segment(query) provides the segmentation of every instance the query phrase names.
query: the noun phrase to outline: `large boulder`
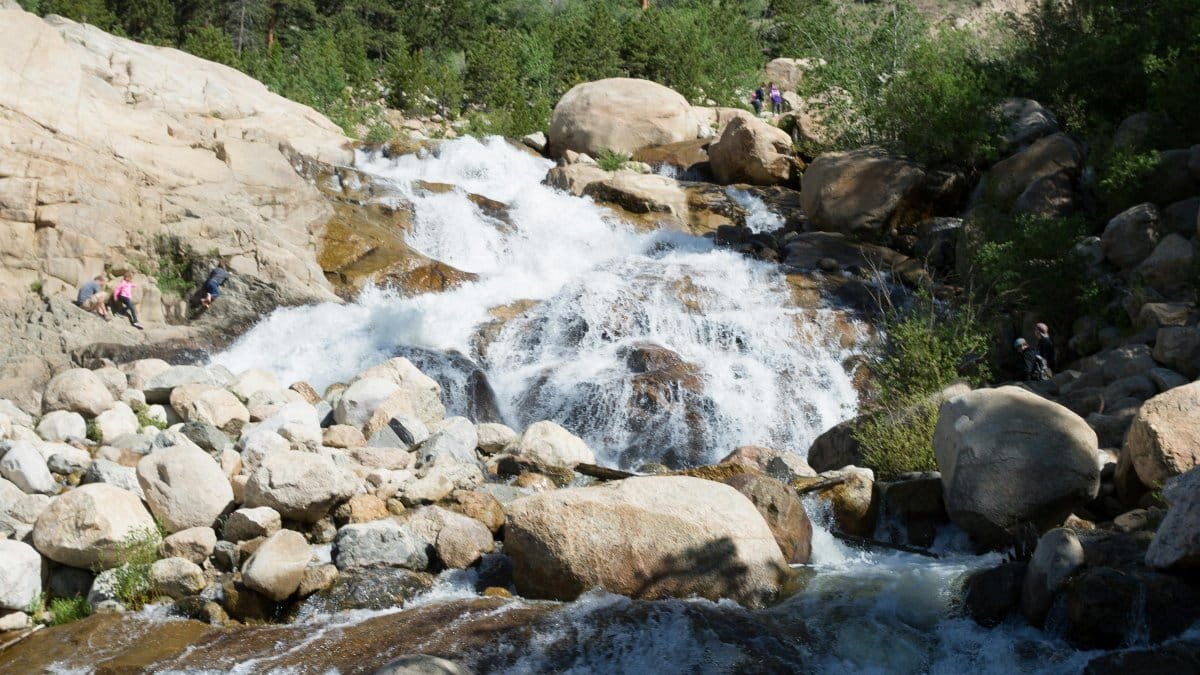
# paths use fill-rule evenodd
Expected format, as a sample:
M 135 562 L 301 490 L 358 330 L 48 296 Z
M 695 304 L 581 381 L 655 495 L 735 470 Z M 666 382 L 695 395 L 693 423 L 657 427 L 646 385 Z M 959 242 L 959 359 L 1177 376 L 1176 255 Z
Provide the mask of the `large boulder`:
M 515 445 L 510 447 L 510 451 L 522 458 L 544 465 L 571 468 L 580 463 L 595 464 L 595 455 L 584 441 L 552 421 L 540 421 L 529 426 Z
M 0 448 L 3 453 L 0 463 L 0 476 L 15 485 L 27 494 L 55 494 L 58 488 L 42 455 L 32 443 L 18 441 L 6 444 L 8 448 Z
M 242 577 L 246 586 L 277 602 L 284 600 L 295 592 L 299 586 L 305 569 L 312 558 L 312 548 L 300 533 L 290 530 L 280 530 L 266 539 L 246 562 L 242 570 Z
M 1166 570 L 1194 570 L 1200 566 L 1200 469 L 1194 469 L 1168 480 L 1162 494 L 1169 506 L 1166 516 L 1159 526 L 1147 551 L 1145 561 L 1148 566 Z
M 342 392 L 334 409 L 334 418 L 338 423 L 362 429 L 370 419 L 374 411 L 401 388 L 395 382 L 379 377 L 365 377 L 354 382 Z
M 1148 257 L 1155 249 L 1162 235 L 1159 211 L 1154 204 L 1144 203 L 1130 208 L 1114 217 L 1109 221 L 1101 235 L 1101 248 L 1106 259 L 1121 269 L 1132 269 Z
M 339 530 L 334 542 L 333 557 L 339 570 L 380 565 L 402 567 L 418 571 L 426 569 L 429 565 L 428 551 L 429 541 L 417 535 L 411 530 L 392 519 L 385 519 L 366 523 L 346 525 Z
M 1143 484 L 1149 487 L 1161 486 L 1168 478 L 1188 472 L 1200 462 L 1200 419 L 1196 416 L 1200 408 L 1200 381 L 1174 388 L 1155 396 L 1142 405 L 1133 421 L 1125 441 L 1125 448 L 1129 452 L 1137 475 Z
M 554 158 L 560 157 L 568 150 L 587 154 L 594 157 L 604 150 L 631 155 L 641 148 L 679 142 L 695 138 L 699 135 L 698 124 L 686 99 L 669 88 L 647 80 L 624 78 L 612 78 L 575 85 L 558 102 L 552 112 L 548 134 L 549 154 Z
M 802 80 L 805 73 L 819 63 L 809 58 L 792 58 L 780 57 L 772 60 L 765 65 L 763 73 L 763 79 L 768 82 L 774 82 L 782 92 L 794 92 Z
M 221 387 L 203 384 L 188 384 L 175 388 L 170 395 L 170 405 L 181 418 L 188 422 L 200 422 L 210 424 L 225 431 L 238 432 L 250 419 L 248 410 L 234 394 Z
M 121 564 L 130 542 L 136 538 L 157 543 L 158 535 L 154 519 L 137 496 L 130 492 L 101 482 L 81 486 L 58 497 L 38 518 L 33 530 L 33 542 L 38 551 L 51 560 L 73 567 L 107 569 Z
M 1083 419 L 1065 408 L 1019 387 L 1006 386 L 995 389 L 980 389 L 951 398 L 941 405 L 934 437 L 934 448 L 942 479 L 948 517 L 983 544 L 1000 545 L 1008 542 L 1015 527 L 1024 522 L 1031 522 L 1042 531 L 1061 524 L 1074 509 L 1091 501 L 1098 494 L 1100 473 L 1096 457 L 1098 446 L 1096 434 Z
M 1078 175 L 1083 167 L 1085 155 L 1080 144 L 1061 132 L 1039 139 L 1021 151 L 995 164 L 985 176 L 982 184 L 984 198 L 993 205 L 1005 210 L 1011 208 L 1022 194 L 1039 180 L 1061 173 L 1074 177 Z
M 719 184 L 747 183 L 755 185 L 773 185 L 789 183 L 798 167 L 792 156 L 792 138 L 784 131 L 751 116 L 738 116 L 725 127 L 717 141 L 713 142 L 708 149 L 712 171 Z
M 57 410 L 44 415 L 39 421 L 36 428 L 36 432 L 43 440 L 55 442 L 64 442 L 71 438 L 80 439 L 86 438 L 87 432 L 87 423 L 80 414 L 63 410 Z
M 410 412 L 425 425 L 431 426 L 445 417 L 445 409 L 441 401 L 441 387 L 437 381 L 425 374 L 406 358 L 396 357 L 371 367 L 361 373 L 358 378 L 380 378 L 391 381 L 398 386 L 402 401 L 401 412 Z
M 42 401 L 43 412 L 47 413 L 58 410 L 65 410 L 82 414 L 87 417 L 93 417 L 109 409 L 114 401 L 112 394 L 101 379 L 91 371 L 83 368 L 73 368 L 55 375 L 47 384 L 43 392 Z
M 916 165 L 900 158 L 887 155 L 876 149 L 866 148 L 847 152 L 829 153 L 817 157 L 805 171 L 800 203 L 816 229 L 877 239 L 912 216 L 904 208 L 914 197 L 925 177 L 924 171 Z
M 431 434 L 417 449 L 417 466 L 421 468 L 445 462 L 455 462 L 467 464 L 478 464 L 475 452 L 478 442 L 478 437 L 475 426 L 471 421 L 464 417 L 453 417 L 442 421 L 433 429 Z
M 724 482 L 737 490 L 751 501 L 767 523 L 788 564 L 808 564 L 811 553 L 812 526 L 801 499 L 792 488 L 771 477 L 746 473 L 729 477 Z
M 157 450 L 141 459 L 137 466 L 137 477 L 150 510 L 170 533 L 195 527 L 209 527 L 234 503 L 234 494 L 229 481 L 219 464 L 207 453 L 195 446 L 182 444 Z
M 0 610 L 26 610 L 40 597 L 42 589 L 41 557 L 35 549 L 24 543 L 0 538 Z
M 335 465 L 331 459 L 322 455 L 288 451 L 266 456 L 247 482 L 243 502 L 248 507 L 268 506 L 276 510 L 283 518 L 305 522 L 315 522 L 323 517 L 336 505 L 350 498 L 359 488 L 356 480 Z
M 630 478 L 601 486 L 559 490 L 519 499 L 509 504 L 504 550 L 513 560 L 515 586 L 523 596 L 569 600 L 596 586 L 635 598 L 689 597 L 730 598 L 747 605 L 763 605 L 777 596 L 789 574 L 788 567 L 769 527 L 750 501 L 729 486 L 701 479 L 679 476 Z
M 1084 549 L 1074 531 L 1064 528 L 1057 528 L 1048 532 L 1039 539 L 1022 584 L 1021 600 L 1023 612 L 1030 623 L 1037 626 L 1042 625 L 1056 595 L 1074 573 L 1084 565 Z
M 1179 234 L 1171 233 L 1158 242 L 1150 255 L 1140 262 L 1134 273 L 1135 282 L 1140 282 L 1148 287 L 1167 294 L 1176 293 L 1195 281 L 1197 275 L 1195 263 L 1196 251 L 1192 243 Z

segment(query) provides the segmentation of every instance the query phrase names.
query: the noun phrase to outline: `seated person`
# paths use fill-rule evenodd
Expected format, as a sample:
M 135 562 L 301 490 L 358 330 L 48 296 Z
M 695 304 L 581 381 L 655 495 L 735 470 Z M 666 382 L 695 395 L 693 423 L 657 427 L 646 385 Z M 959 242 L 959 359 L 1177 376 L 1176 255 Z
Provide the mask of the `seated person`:
M 104 275 L 101 274 L 83 284 L 79 289 L 76 302 L 77 305 L 87 311 L 96 313 L 107 321 L 110 318 L 106 304 L 107 295 L 104 290 L 103 285 L 105 280 Z

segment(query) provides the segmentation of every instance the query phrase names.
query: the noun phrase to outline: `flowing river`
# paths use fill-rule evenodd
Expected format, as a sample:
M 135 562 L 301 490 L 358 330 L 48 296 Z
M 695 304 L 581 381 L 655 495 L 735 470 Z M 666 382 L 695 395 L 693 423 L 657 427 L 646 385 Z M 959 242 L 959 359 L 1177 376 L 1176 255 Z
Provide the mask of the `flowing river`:
M 408 297 L 396 290 L 366 288 L 356 302 L 279 309 L 213 361 L 235 370 L 270 368 L 285 382 L 305 379 L 320 389 L 396 354 L 406 354 L 442 382 L 450 415 L 479 410 L 473 377 L 486 376 L 495 417 L 519 430 L 533 421 L 552 418 L 586 439 L 603 464 L 635 468 L 648 463 L 695 464 L 715 462 L 739 444 L 762 444 L 804 453 L 819 433 L 856 412 L 856 393 L 845 365 L 855 349 L 836 326 L 837 307 L 806 311 L 794 306 L 779 266 L 749 260 L 700 238 L 669 231 L 641 232 L 589 200 L 572 197 L 541 185 L 550 164 L 497 139 L 447 142 L 436 156 L 359 157 L 357 167 L 390 184 L 415 212 L 407 243 L 426 255 L 478 276 L 478 280 L 446 292 Z M 596 592 L 567 604 L 516 601 L 438 617 L 446 602 L 484 603 L 473 591 L 473 571 L 444 573 L 433 591 L 400 609 L 314 617 L 298 625 L 256 628 L 160 663 L 162 672 L 352 672 L 397 653 L 433 649 L 479 672 L 658 673 L 826 672 L 831 673 L 1076 673 L 1096 653 L 1078 652 L 1052 634 L 1012 622 L 991 630 L 977 626 L 958 608 L 963 573 L 999 559 L 972 555 L 962 534 L 948 527 L 937 536 L 938 560 L 900 553 L 865 552 L 847 547 L 829 535 L 827 515 L 811 500 L 815 540 L 805 588 L 777 606 L 752 611 L 727 601 L 638 601 Z M 630 355 L 648 344 L 677 354 L 695 384 L 690 390 L 671 389 L 660 405 L 644 406 Z M 749 194 L 730 194 L 749 210 L 752 227 L 770 230 L 779 220 Z M 467 196 L 470 192 L 506 204 L 507 220 L 486 214 Z M 522 308 L 499 327 L 489 310 L 515 304 Z M 88 671 L 90 661 L 63 657 L 61 672 Z M 417 180 L 455 185 L 450 191 L 422 190 Z M 169 621 L 150 611 L 137 621 L 149 624 Z

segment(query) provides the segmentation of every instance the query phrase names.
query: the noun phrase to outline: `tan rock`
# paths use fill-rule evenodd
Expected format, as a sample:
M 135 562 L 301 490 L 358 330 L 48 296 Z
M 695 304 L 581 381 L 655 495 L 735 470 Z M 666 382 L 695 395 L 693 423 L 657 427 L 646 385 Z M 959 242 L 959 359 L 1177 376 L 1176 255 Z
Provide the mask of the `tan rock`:
M 719 138 L 709 146 L 708 151 L 712 170 L 717 182 L 722 184 L 745 183 L 756 185 L 776 185 L 791 182 L 799 167 L 792 157 L 792 138 L 784 131 L 753 117 L 738 117 L 731 121 L 721 133 Z
M 71 567 L 108 569 L 124 562 L 122 556 L 128 552 L 127 545 L 132 538 L 142 537 L 157 546 L 159 539 L 154 520 L 137 496 L 130 492 L 101 482 L 78 487 L 59 496 L 38 518 L 33 530 L 34 547 L 47 558 Z
M 925 174 L 919 167 L 902 159 L 889 156 L 875 149 L 867 148 L 848 152 L 828 153 L 817 157 L 805 171 L 801 197 L 802 206 L 818 230 L 856 235 L 878 236 L 914 217 L 907 215 L 904 208 L 924 179 Z
M 449 509 L 480 521 L 493 533 L 498 532 L 505 522 L 505 516 L 503 508 L 499 501 L 490 493 L 478 490 L 454 490 L 443 505 Z
M 545 465 L 571 468 L 580 463 L 595 464 L 595 456 L 584 441 L 552 421 L 541 421 L 530 425 L 522 435 L 518 443 L 511 450 L 520 457 Z
M 345 449 L 348 448 L 356 448 L 366 444 L 366 439 L 361 431 L 356 427 L 338 424 L 327 428 L 323 431 L 322 440 L 323 444 L 329 447 Z
M 338 521 L 352 524 L 357 523 L 364 523 L 389 517 L 385 502 L 377 496 L 369 494 L 360 494 L 354 496 L 347 502 L 339 507 L 335 515 Z
M 1196 416 L 1200 408 L 1200 381 L 1168 390 L 1146 401 L 1137 413 L 1126 437 L 1125 448 L 1130 454 L 1137 475 L 1143 484 L 1149 487 L 1161 486 L 1168 478 L 1188 472 L 1200 462 L 1200 419 Z
M 62 372 L 52 378 L 47 384 L 43 392 L 42 401 L 43 413 L 62 410 L 78 413 L 90 418 L 99 415 L 113 406 L 114 398 L 102 380 L 89 370 L 81 368 L 74 368 Z
M 180 445 L 156 450 L 138 462 L 137 477 L 150 510 L 170 533 L 191 528 L 212 526 L 218 517 L 234 504 L 234 495 L 228 479 L 216 461 L 207 453 L 194 446 Z
M 438 557 L 446 567 L 456 569 L 466 568 L 478 562 L 482 555 L 494 551 L 492 534 L 488 527 L 478 520 L 437 506 L 429 506 L 406 512 L 400 519 L 411 532 L 431 544 Z
M 630 155 L 644 147 L 684 141 L 699 136 L 698 124 L 687 100 L 673 90 L 650 81 L 625 78 L 613 78 L 576 85 L 559 100 L 552 112 L 548 134 L 548 152 L 551 157 L 561 157 L 567 149 L 596 157 L 602 149 Z
M 312 549 L 301 534 L 291 530 L 280 530 L 266 539 L 254 552 L 246 562 L 242 570 L 242 577 L 246 586 L 277 602 L 286 599 L 298 590 L 306 568 L 312 557 Z
M 714 482 L 679 476 L 628 479 L 596 487 L 564 489 L 520 499 L 510 504 L 504 549 L 513 558 L 515 583 L 522 596 L 568 600 L 596 586 L 635 598 L 689 597 L 731 598 L 746 605 L 761 605 L 776 597 L 790 572 L 771 531 L 751 503 L 731 487 Z
M 228 432 L 238 432 L 250 419 L 248 410 L 234 394 L 223 388 L 211 385 L 199 384 L 187 384 L 173 389 L 170 396 L 171 406 L 183 420 L 191 422 L 206 422 Z
M 359 488 L 357 481 L 345 473 L 328 458 L 321 455 L 293 451 L 267 455 L 250 477 L 245 488 L 245 505 L 249 507 L 269 506 L 279 512 L 284 518 L 306 522 L 315 522 L 325 516 L 333 507 L 354 495 Z
M 195 562 L 179 557 L 168 557 L 154 562 L 151 566 L 149 573 L 151 586 L 157 592 L 176 600 L 189 596 L 198 594 L 207 585 L 207 580 L 202 569 Z
M 217 541 L 216 532 L 210 527 L 195 527 L 179 531 L 166 537 L 160 545 L 159 550 L 164 558 L 176 557 L 184 559 L 201 566 L 213 552 Z
M 304 597 L 328 588 L 336 581 L 339 575 L 337 567 L 331 564 L 305 567 L 297 592 L 298 597 Z
M 999 162 L 986 174 L 984 181 L 984 197 L 999 208 L 1010 208 L 1024 191 L 1039 179 L 1061 172 L 1076 176 L 1083 169 L 1084 153 L 1079 144 L 1063 133 L 1057 133 L 1038 140 L 1018 153 Z

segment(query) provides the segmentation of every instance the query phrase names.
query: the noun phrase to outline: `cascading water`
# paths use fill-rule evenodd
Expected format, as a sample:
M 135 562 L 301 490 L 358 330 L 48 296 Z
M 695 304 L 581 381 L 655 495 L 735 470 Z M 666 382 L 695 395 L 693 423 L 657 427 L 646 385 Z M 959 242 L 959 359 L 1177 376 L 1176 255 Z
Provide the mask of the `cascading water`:
M 406 243 L 427 256 L 479 276 L 479 280 L 446 292 L 409 297 L 392 290 L 366 289 L 354 304 L 329 304 L 277 311 L 214 361 L 233 368 L 266 367 L 287 380 L 306 379 L 319 388 L 394 355 L 424 349 L 421 365 L 441 380 L 451 413 L 477 413 L 471 369 L 483 372 L 495 393 L 497 416 L 519 429 L 541 419 L 553 419 L 585 438 L 603 462 L 632 468 L 646 462 L 688 465 L 715 461 L 740 444 L 760 444 L 803 452 L 820 431 L 854 413 L 856 398 L 830 311 L 801 310 L 791 305 L 786 282 L 773 266 L 714 248 L 708 240 L 667 231 L 641 233 L 592 202 L 561 193 L 540 184 L 550 164 L 496 139 L 481 142 L 470 139 L 445 144 L 435 156 L 390 158 L 361 154 L 357 167 L 389 184 L 413 207 L 414 219 Z M 480 344 L 480 326 L 493 320 L 488 310 L 519 301 L 533 301 L 532 306 Z M 508 223 L 486 214 L 468 196 L 475 193 L 507 205 Z M 746 203 L 757 223 L 772 218 L 763 205 Z M 430 182 L 456 186 L 445 192 L 422 188 Z M 438 364 L 429 352 L 458 353 Z

